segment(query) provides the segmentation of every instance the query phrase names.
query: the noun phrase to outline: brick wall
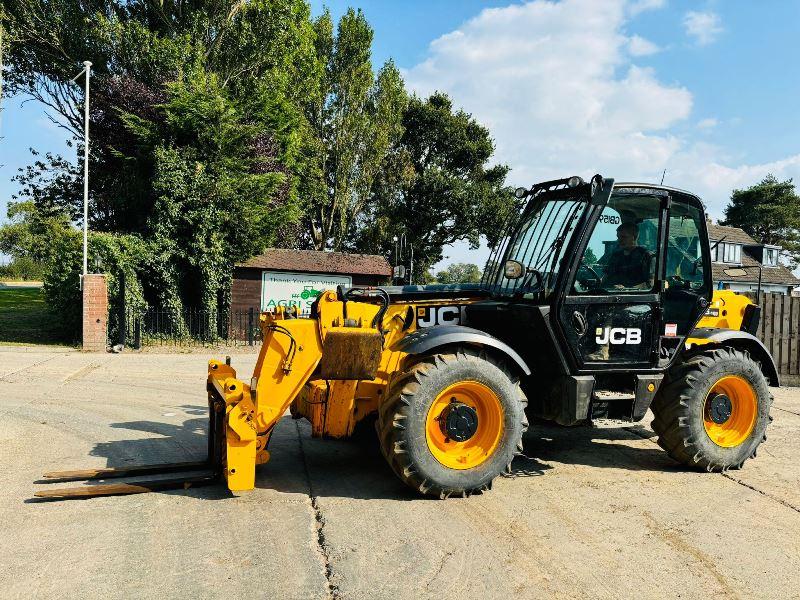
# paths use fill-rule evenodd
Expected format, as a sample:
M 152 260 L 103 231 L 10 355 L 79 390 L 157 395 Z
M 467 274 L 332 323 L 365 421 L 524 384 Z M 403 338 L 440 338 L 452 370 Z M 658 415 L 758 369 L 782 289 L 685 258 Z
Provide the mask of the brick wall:
M 106 278 L 101 274 L 88 274 L 83 277 L 83 350 L 95 352 L 105 351 L 107 343 L 108 298 Z

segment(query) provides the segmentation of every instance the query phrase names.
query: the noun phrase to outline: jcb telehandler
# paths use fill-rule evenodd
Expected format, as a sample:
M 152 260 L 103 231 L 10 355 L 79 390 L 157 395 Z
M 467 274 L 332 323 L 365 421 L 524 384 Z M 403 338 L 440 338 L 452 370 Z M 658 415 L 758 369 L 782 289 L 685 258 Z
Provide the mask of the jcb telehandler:
M 778 373 L 768 351 L 754 335 L 760 308 L 734 292 L 712 292 L 710 250 L 703 204 L 694 194 L 658 185 L 615 182 L 597 175 L 587 182 L 578 177 L 545 182 L 515 192 L 525 207 L 511 222 L 479 285 L 337 289 L 320 294 L 305 318 L 286 308 L 260 315 L 263 343 L 252 379 L 240 380 L 228 361 L 211 360 L 208 366 L 209 452 L 205 462 L 45 474 L 52 481 L 100 480 L 134 475 L 185 472 L 174 478 L 36 492 L 39 497 L 70 498 L 132 493 L 225 480 L 232 491 L 252 490 L 257 466 L 270 460 L 269 446 L 275 427 L 289 408 L 293 417 L 308 419 L 314 436 L 349 437 L 359 422 L 373 418 L 384 456 L 399 478 L 420 493 L 444 498 L 488 489 L 520 451 L 529 416 L 569 426 L 604 417 L 638 422 L 651 407 L 659 443 L 675 461 L 709 472 L 741 467 L 765 437 L 771 401 L 768 385 L 778 386 Z M 186 475 L 185 470 L 203 468 L 205 472 Z

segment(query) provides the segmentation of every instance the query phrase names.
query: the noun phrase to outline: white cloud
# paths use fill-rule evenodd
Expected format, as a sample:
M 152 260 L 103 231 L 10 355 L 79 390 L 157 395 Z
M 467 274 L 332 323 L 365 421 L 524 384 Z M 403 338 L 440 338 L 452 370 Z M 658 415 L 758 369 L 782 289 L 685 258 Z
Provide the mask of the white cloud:
M 800 181 L 800 154 L 773 161 L 757 164 L 735 164 L 718 148 L 698 144 L 673 156 L 667 171 L 665 183 L 679 187 L 689 189 L 704 199 L 709 212 L 715 219 L 721 217 L 733 190 L 748 187 L 757 183 L 771 173 L 781 180 L 793 179 L 796 184 Z
M 645 11 L 663 8 L 666 4 L 666 0 L 635 0 L 628 5 L 628 13 L 633 16 Z
M 660 51 L 660 48 L 654 43 L 638 35 L 635 35 L 628 39 L 628 51 L 633 57 L 652 55 Z
M 512 166 L 508 184 L 519 185 L 576 174 L 587 177 L 597 172 L 620 179 L 658 181 L 666 168 L 665 183 L 697 192 L 705 200 L 713 217 L 720 216 L 732 189 L 754 184 L 770 171 L 780 178 L 793 177 L 800 182 L 800 156 L 754 165 L 743 164 L 742 156 L 726 154 L 721 148 L 702 142 L 702 132 L 716 123 L 710 118 L 699 120 L 694 128 L 688 127 L 693 101 L 691 92 L 679 83 L 662 81 L 655 70 L 632 63 L 630 22 L 631 4 L 623 0 L 564 0 L 560 2 L 537 0 L 526 4 L 488 9 L 432 43 L 425 60 L 404 72 L 408 86 L 423 97 L 438 89 L 446 92 L 461 106 L 489 128 L 498 148 L 494 159 Z M 481 257 L 458 247 L 445 252 L 455 262 Z
M 719 35 L 723 31 L 720 18 L 716 13 L 709 11 L 705 12 L 694 11 L 690 11 L 685 14 L 683 24 L 687 35 L 695 40 L 698 45 L 707 45 L 715 41 Z
M 427 59 L 405 73 L 409 86 L 422 96 L 441 89 L 490 128 L 497 144 L 498 159 L 512 165 L 515 184 L 576 173 L 592 175 L 598 169 L 639 176 L 658 172 L 679 147 L 680 141 L 667 130 L 690 115 L 693 97 L 685 88 L 660 82 L 654 71 L 631 64 L 627 49 L 629 38 L 622 33 L 627 17 L 625 0 L 611 0 L 601 3 L 590 0 L 567 0 L 558 3 L 539 0 L 527 4 L 485 10 L 456 30 L 432 42 Z
M 718 120 L 715 118 L 704 118 L 697 123 L 697 128 L 703 130 L 709 130 L 715 128 L 718 124 Z

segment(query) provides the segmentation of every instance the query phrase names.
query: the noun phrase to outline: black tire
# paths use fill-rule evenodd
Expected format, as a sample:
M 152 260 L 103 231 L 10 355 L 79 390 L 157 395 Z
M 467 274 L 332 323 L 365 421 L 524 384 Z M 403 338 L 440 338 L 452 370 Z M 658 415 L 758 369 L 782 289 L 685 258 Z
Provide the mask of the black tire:
M 745 351 L 725 347 L 707 350 L 691 356 L 670 369 L 651 407 L 655 417 L 652 426 L 658 437 L 658 443 L 674 460 L 698 470 L 713 471 L 722 471 L 741 468 L 746 460 L 755 456 L 758 445 L 766 439 L 766 429 L 771 419 L 769 412 L 772 401 L 767 382 L 757 362 Z M 709 437 L 704 426 L 705 401 L 714 386 L 723 376 L 736 375 L 746 379 L 755 393 L 757 405 L 755 423 L 749 435 L 735 447 L 725 447 L 718 445 Z
M 510 471 L 513 458 L 522 451 L 522 436 L 528 425 L 525 415 L 526 399 L 519 385 L 519 379 L 501 362 L 492 357 L 469 348 L 456 348 L 452 352 L 423 356 L 394 377 L 380 410 L 377 426 L 382 453 L 392 469 L 402 481 L 422 494 L 442 498 L 454 495 L 466 496 L 473 493 L 490 489 L 493 480 L 502 473 Z M 477 466 L 467 469 L 452 469 L 439 462 L 428 447 L 426 439 L 426 418 L 433 402 L 446 387 L 461 381 L 476 381 L 491 389 L 496 395 L 503 410 L 503 431 L 500 441 L 490 457 Z

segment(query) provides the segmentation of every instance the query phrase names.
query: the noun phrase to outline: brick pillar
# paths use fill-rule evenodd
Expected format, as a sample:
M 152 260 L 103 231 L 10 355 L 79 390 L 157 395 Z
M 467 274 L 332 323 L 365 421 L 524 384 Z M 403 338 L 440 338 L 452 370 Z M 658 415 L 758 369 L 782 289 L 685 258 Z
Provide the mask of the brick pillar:
M 105 351 L 107 344 L 108 296 L 106 278 L 104 274 L 88 274 L 83 277 L 83 351 L 99 352 Z

